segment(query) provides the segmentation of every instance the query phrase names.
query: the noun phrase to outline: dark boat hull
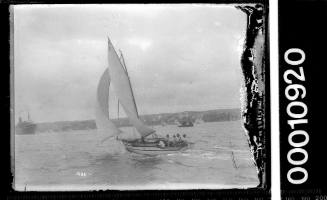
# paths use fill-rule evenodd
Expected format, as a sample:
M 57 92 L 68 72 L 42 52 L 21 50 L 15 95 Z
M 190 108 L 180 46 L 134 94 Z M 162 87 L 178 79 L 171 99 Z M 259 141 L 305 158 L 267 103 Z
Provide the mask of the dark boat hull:
M 160 147 L 159 145 L 155 144 L 134 145 L 132 144 L 134 143 L 123 142 L 127 151 L 138 154 L 149 155 L 153 156 L 158 155 L 168 154 L 177 153 L 185 150 L 188 148 L 188 144 L 185 143 L 184 145 L 168 147 Z
M 188 121 L 184 122 L 181 122 L 179 126 L 178 124 L 178 127 L 193 127 L 194 125 L 192 121 Z
M 35 134 L 36 128 L 36 124 L 29 122 L 23 122 L 19 123 L 16 127 L 15 132 L 17 135 L 26 135 Z

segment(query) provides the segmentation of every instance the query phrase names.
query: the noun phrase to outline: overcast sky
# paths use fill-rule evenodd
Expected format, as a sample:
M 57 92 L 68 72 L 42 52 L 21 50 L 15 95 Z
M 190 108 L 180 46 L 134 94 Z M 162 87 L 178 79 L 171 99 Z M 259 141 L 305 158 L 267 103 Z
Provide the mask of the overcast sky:
M 140 114 L 164 113 L 197 110 L 207 110 L 221 108 L 240 108 L 240 87 L 241 83 L 240 50 L 243 41 L 246 28 L 246 15 L 231 5 L 79 5 L 64 6 L 60 5 L 35 5 L 25 6 L 20 5 L 14 7 L 14 80 L 16 117 L 23 111 L 29 111 L 34 122 L 94 119 L 95 95 L 98 80 L 108 64 L 107 57 L 107 36 L 109 36 L 116 49 L 122 50 L 131 80 L 138 109 Z M 111 98 L 112 108 L 111 112 L 116 112 L 117 100 Z

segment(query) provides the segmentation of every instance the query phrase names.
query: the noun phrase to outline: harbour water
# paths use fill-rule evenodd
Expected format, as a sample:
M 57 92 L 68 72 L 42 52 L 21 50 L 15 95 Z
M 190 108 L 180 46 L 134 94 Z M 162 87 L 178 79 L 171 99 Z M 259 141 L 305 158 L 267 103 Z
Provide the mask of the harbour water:
M 124 190 L 153 189 L 211 189 L 256 187 L 259 183 L 245 134 L 240 121 L 230 121 L 226 122 L 216 122 L 196 124 L 192 127 L 186 127 L 182 128 L 175 125 L 153 126 L 158 135 L 164 136 L 168 134 L 187 134 L 187 140 L 194 143 L 190 148 L 182 152 L 151 157 L 126 152 L 123 145 L 114 139 L 104 140 L 108 135 L 99 133 L 95 130 L 44 133 L 38 133 L 34 135 L 15 135 L 14 142 L 15 148 L 14 157 L 14 181 L 13 185 L 16 190 L 39 191 L 86 190 L 98 190 L 115 189 Z M 123 131 L 131 131 L 131 128 L 122 128 Z

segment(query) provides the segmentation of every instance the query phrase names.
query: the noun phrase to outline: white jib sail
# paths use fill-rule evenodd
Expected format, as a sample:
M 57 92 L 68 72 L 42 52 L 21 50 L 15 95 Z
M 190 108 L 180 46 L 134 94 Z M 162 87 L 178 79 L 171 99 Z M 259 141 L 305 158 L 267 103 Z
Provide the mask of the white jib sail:
M 112 85 L 116 95 L 120 102 L 124 110 L 130 121 L 139 133 L 144 137 L 150 134 L 155 132 L 154 130 L 148 127 L 139 119 L 136 106 L 135 101 L 129 79 L 117 53 L 114 48 L 109 38 L 108 39 L 108 51 L 109 71 Z
M 108 136 L 116 136 L 121 132 L 110 119 L 109 116 L 109 101 L 108 103 L 109 97 L 109 91 L 110 81 L 109 72 L 108 68 L 107 68 L 102 75 L 97 87 L 96 106 L 96 123 L 98 132 L 108 134 Z

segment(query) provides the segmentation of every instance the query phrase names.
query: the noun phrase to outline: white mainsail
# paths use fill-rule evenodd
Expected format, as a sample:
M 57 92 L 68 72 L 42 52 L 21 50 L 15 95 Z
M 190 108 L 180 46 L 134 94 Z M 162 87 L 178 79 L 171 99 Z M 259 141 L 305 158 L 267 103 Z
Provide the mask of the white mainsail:
M 155 132 L 154 130 L 146 126 L 139 118 L 135 101 L 129 78 L 126 70 L 121 62 L 119 57 L 112 44 L 108 37 L 108 50 L 109 72 L 112 86 L 118 99 L 130 121 L 142 137 L 146 137 L 148 135 Z

